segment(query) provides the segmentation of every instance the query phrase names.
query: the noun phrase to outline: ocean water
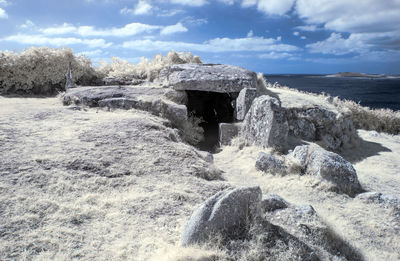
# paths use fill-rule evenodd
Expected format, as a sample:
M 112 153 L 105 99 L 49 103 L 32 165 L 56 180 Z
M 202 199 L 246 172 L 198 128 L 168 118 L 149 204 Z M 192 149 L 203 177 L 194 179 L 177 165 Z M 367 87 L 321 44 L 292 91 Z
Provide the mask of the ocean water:
M 367 106 L 371 108 L 388 108 L 394 110 L 400 110 L 400 78 L 393 79 L 381 78 L 365 78 L 335 77 L 327 77 L 324 75 L 271 75 L 265 74 L 266 81 L 273 83 L 277 82 L 282 85 L 304 91 L 316 93 L 326 93 L 332 96 L 337 96 L 343 99 L 352 100 L 359 103 L 363 106 Z

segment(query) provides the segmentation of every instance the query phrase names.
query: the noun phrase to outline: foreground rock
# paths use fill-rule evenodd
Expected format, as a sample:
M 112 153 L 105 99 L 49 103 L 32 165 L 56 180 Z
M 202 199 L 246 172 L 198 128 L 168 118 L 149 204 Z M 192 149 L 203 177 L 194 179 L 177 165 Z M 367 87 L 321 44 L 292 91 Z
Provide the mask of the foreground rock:
M 264 95 L 255 99 L 252 104 L 248 113 L 247 114 L 243 123 L 242 136 L 251 144 L 266 147 L 276 147 L 281 148 L 286 146 L 288 134 L 288 124 L 286 118 L 285 112 L 281 107 L 280 102 L 275 98 Z
M 157 80 L 156 81 L 161 82 L 168 86 L 172 86 L 176 90 L 188 90 L 205 91 L 225 93 L 239 92 L 244 88 L 256 88 L 257 80 L 256 73 L 236 66 L 216 64 L 178 64 L 162 69 Z
M 190 218 L 185 225 L 181 241 L 181 245 L 185 246 L 198 243 L 202 243 L 211 236 L 219 233 L 234 238 L 243 235 L 246 229 L 246 227 L 258 214 L 262 193 L 260 187 L 247 187 L 245 188 L 239 188 L 220 192 L 207 200 L 195 210 Z
M 301 146 L 297 146 L 290 155 L 290 157 L 294 158 L 300 166 L 304 169 L 306 174 L 314 175 L 333 184 L 335 189 L 339 192 L 348 194 L 352 196 L 362 191 L 356 172 L 353 166 L 338 154 L 327 151 L 316 145 L 305 145 Z
M 261 191 L 259 187 L 246 187 L 218 193 L 210 198 L 197 209 L 186 224 L 182 238 L 182 245 L 202 244 L 211 245 L 215 248 L 223 249 L 228 253 L 234 253 L 234 260 L 245 257 L 245 260 L 307 260 L 311 261 L 324 260 L 363 260 L 362 256 L 344 241 L 333 233 L 327 225 L 319 218 L 317 213 L 311 205 L 294 206 L 290 205 L 280 196 L 273 194 L 266 195 L 261 199 Z M 223 238 L 216 236 L 214 234 L 220 234 Z M 248 212 L 250 206 L 254 207 Z

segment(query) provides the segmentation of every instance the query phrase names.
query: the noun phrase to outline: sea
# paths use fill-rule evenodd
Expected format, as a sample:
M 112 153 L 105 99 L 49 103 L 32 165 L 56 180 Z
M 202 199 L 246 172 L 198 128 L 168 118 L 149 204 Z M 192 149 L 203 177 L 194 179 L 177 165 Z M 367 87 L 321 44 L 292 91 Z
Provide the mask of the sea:
M 363 106 L 366 106 L 374 109 L 379 108 L 383 108 L 395 110 L 395 111 L 400 110 L 400 77 L 392 78 L 380 78 L 358 77 L 331 77 L 327 75 L 295 74 L 264 74 L 264 76 L 268 82 L 273 83 L 277 82 L 281 85 L 283 85 L 303 91 L 315 93 L 325 93 L 333 96 L 337 96 L 342 99 L 352 100 Z

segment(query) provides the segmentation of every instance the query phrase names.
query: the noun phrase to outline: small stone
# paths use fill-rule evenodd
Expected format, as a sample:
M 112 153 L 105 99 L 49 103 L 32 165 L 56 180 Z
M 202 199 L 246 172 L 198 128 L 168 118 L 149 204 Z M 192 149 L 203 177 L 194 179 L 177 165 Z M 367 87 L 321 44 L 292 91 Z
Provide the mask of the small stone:
M 275 211 L 275 210 L 287 208 L 289 206 L 287 202 L 281 197 L 275 194 L 267 194 L 262 197 L 261 206 L 261 210 L 264 212 L 268 212 Z
M 295 159 L 300 165 L 306 169 L 306 174 L 317 176 L 322 179 L 331 182 L 337 188 L 339 192 L 346 193 L 350 195 L 354 195 L 362 191 L 356 172 L 353 166 L 338 154 L 324 150 L 324 149 L 316 145 L 305 145 L 301 146 L 297 146 L 289 156 Z
M 260 152 L 257 158 L 255 166 L 257 170 L 273 174 L 280 174 L 285 173 L 286 169 L 286 167 L 284 163 L 280 160 L 275 157 L 275 156 L 267 154 L 263 152 Z

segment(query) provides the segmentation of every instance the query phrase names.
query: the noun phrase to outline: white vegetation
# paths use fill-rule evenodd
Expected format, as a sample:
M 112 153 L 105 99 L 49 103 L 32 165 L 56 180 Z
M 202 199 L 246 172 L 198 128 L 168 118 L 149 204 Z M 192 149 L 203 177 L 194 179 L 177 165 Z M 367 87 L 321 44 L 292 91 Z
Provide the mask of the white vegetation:
M 66 48 L 32 47 L 19 52 L 0 52 L 0 93 L 31 93 L 46 94 L 55 93 L 64 89 L 65 81 L 65 75 L 69 64 L 71 62 L 73 78 L 77 84 L 81 84 L 90 85 L 98 79 L 106 77 L 117 77 L 131 79 L 140 79 L 152 81 L 157 77 L 160 70 L 165 67 L 173 64 L 194 63 L 202 63 L 200 58 L 190 53 L 180 53 L 173 51 L 164 56 L 160 54 L 155 56 L 151 61 L 146 58 L 144 58 L 136 65 L 117 57 L 112 57 L 111 63 L 101 62 L 99 67 L 94 67 L 90 59 L 85 56 L 78 56 L 74 55 L 73 50 Z
M 141 79 L 145 80 L 152 81 L 158 76 L 160 70 L 168 66 L 176 64 L 193 63 L 202 63 L 200 57 L 196 56 L 189 52 L 178 52 L 172 51 L 163 56 L 160 54 L 156 55 L 150 62 L 149 59 L 142 57 L 141 61 L 136 65 L 132 64 L 127 61 L 117 57 L 112 57 L 111 64 L 105 62 L 101 62 L 99 67 L 95 68 L 99 75 L 105 77 L 119 77 L 131 79 Z
M 43 93 L 41 94 L 53 93 L 64 88 L 65 82 L 65 76 L 69 63 L 71 63 L 74 81 L 78 82 L 84 82 L 93 77 L 94 73 L 91 60 L 84 56 L 74 56 L 72 49 L 65 48 L 57 49 L 46 47 L 32 47 L 19 53 L 6 51 L 0 53 L 0 93 L 16 93 L 20 92 L 25 93 Z

